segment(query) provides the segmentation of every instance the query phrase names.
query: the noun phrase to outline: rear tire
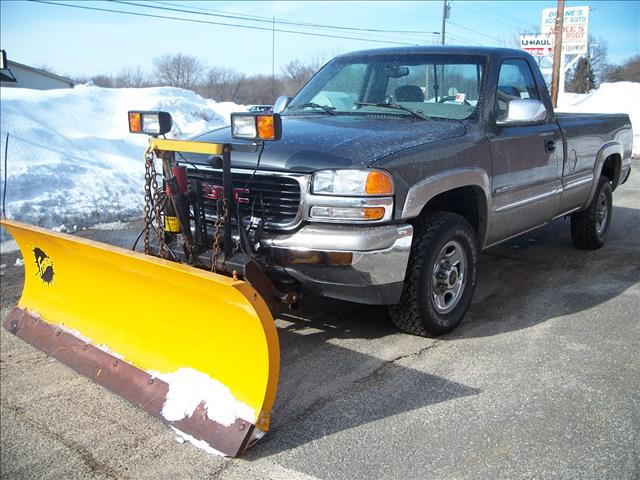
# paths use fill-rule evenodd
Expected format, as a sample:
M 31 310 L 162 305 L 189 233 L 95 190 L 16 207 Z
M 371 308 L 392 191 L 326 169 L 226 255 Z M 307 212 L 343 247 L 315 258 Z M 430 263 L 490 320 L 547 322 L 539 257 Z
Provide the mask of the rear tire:
M 469 307 L 475 287 L 477 277 L 478 249 L 475 231 L 464 217 L 451 212 L 439 211 L 431 211 L 417 224 L 406 277 L 400 302 L 389 307 L 390 317 L 397 327 L 408 333 L 421 336 L 438 336 L 450 331 L 460 323 Z
M 601 176 L 599 180 L 598 186 L 593 198 L 587 209 L 575 213 L 571 215 L 571 236 L 574 244 L 577 248 L 592 250 L 598 249 L 604 245 L 610 228 L 612 217 L 612 191 L 609 177 Z

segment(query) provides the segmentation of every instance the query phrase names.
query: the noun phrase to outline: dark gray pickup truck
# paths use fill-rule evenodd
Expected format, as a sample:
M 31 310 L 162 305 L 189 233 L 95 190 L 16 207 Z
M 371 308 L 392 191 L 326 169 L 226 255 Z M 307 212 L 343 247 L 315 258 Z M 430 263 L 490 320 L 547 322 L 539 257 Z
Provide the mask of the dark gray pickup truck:
M 234 186 L 251 185 L 240 190 L 242 214 L 250 226 L 258 215 L 264 220 L 256 247 L 264 268 L 321 295 L 369 304 L 388 304 L 392 320 L 403 330 L 420 335 L 438 335 L 453 329 L 462 319 L 471 302 L 477 277 L 478 255 L 484 249 L 569 214 L 571 234 L 577 248 L 596 249 L 604 244 L 612 219 L 612 192 L 629 177 L 632 146 L 631 124 L 627 115 L 555 114 L 545 84 L 534 59 L 523 51 L 497 48 L 411 47 L 362 51 L 339 56 L 323 67 L 294 98 L 280 97 L 273 108 L 282 115 L 282 138 L 253 152 L 235 152 L 232 161 Z M 219 182 L 219 172 L 204 155 L 184 155 L 189 179 L 208 186 Z M 230 142 L 229 126 L 202 135 L 198 141 Z M 216 203 L 212 200 L 206 208 L 208 222 L 215 221 Z

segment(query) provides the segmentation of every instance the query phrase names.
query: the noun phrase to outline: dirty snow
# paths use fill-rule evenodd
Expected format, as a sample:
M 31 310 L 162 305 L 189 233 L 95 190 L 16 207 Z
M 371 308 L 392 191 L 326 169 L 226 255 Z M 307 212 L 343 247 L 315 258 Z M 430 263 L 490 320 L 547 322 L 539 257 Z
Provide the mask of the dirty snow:
M 640 82 L 616 82 L 614 83 L 602 83 L 598 89 L 585 94 L 566 93 L 559 97 L 557 112 L 588 113 L 624 113 L 629 114 L 633 129 L 633 156 L 640 156 L 640 100 Z
M 14 266 L 19 267 L 25 266 L 24 265 L 24 261 L 21 257 L 17 258 L 16 259 Z
M 167 110 L 174 117 L 174 129 L 170 135 L 175 138 L 186 138 L 228 124 L 230 112 L 247 110 L 243 106 L 204 99 L 191 91 L 168 87 L 133 89 L 108 89 L 85 85 L 74 88 L 42 91 L 28 89 L 2 88 L 0 107 L 0 158 L 4 158 L 5 138 L 9 132 L 6 207 L 8 217 L 51 228 L 58 227 L 64 231 L 72 231 L 99 223 L 113 222 L 141 214 L 143 205 L 143 186 L 144 170 L 142 157 L 147 137 L 128 133 L 127 110 Z
M 92 229 L 96 230 L 109 231 L 120 230 L 125 228 L 127 224 L 121 221 L 114 221 L 116 222 L 100 223 L 92 226 Z
M 19 247 L 16 241 L 14 240 L 9 240 L 1 243 L 0 244 L 0 252 L 4 254 L 12 253 L 18 251 Z
M 192 415 L 199 404 L 203 403 L 209 419 L 229 427 L 239 418 L 251 423 L 255 421 L 255 413 L 254 409 L 236 399 L 228 388 L 218 381 L 199 371 L 189 368 L 182 368 L 172 373 L 166 373 L 150 372 L 153 376 L 162 380 L 169 384 L 169 389 L 165 403 L 161 413 L 167 421 L 177 421 Z
M 211 447 L 206 441 L 202 440 L 197 440 L 192 436 L 187 434 L 172 426 L 171 427 L 177 435 L 176 440 L 179 443 L 183 443 L 187 441 L 196 447 L 205 451 L 208 453 L 219 456 L 226 456 L 225 454 Z

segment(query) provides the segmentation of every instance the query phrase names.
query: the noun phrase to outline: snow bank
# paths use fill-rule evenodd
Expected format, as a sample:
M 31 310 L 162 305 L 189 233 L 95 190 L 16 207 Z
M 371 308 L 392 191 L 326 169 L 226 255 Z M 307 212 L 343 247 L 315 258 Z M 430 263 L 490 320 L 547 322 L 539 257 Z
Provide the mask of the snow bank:
M 633 142 L 633 156 L 640 156 L 640 82 L 616 82 L 614 83 L 603 83 L 598 89 L 586 94 L 565 93 L 559 98 L 557 111 L 562 112 L 587 113 L 624 113 L 629 114 L 634 131 Z
M 142 156 L 147 137 L 128 133 L 127 110 L 165 110 L 172 114 L 175 126 L 172 137 L 185 138 L 228 124 L 229 113 L 247 108 L 231 103 L 218 103 L 203 98 L 190 91 L 168 87 L 133 89 L 108 89 L 92 86 L 80 86 L 75 88 L 45 91 L 1 88 L 0 116 L 1 154 L 4 159 L 5 135 L 9 132 L 8 161 L 7 210 L 8 217 L 47 227 L 66 225 L 69 230 L 112 221 L 141 214 L 143 205 L 143 187 L 144 171 Z

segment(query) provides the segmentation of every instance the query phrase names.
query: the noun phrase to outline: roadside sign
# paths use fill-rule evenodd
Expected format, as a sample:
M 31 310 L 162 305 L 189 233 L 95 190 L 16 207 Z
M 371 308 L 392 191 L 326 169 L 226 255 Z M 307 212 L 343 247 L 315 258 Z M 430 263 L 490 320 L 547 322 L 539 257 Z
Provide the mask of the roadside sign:
M 554 38 L 550 36 L 542 34 L 525 34 L 520 36 L 520 48 L 525 51 L 534 56 L 544 56 L 553 54 L 553 48 Z
M 562 41 L 562 52 L 565 54 L 587 54 L 589 6 L 571 7 L 565 8 L 564 13 Z M 546 8 L 542 13 L 541 32 L 550 38 L 555 36 L 555 25 L 557 12 L 556 8 Z

